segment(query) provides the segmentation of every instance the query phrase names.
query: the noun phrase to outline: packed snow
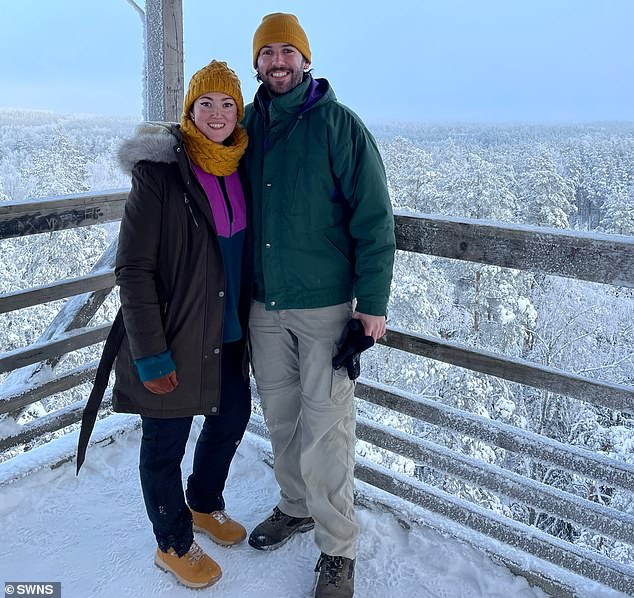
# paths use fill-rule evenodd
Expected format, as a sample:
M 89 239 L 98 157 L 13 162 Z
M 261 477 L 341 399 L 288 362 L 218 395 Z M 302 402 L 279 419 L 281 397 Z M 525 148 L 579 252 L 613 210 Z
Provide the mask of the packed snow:
M 156 545 L 144 509 L 138 478 L 138 451 L 140 436 L 137 417 L 116 415 L 99 422 L 93 438 L 106 440 L 89 447 L 86 463 L 77 478 L 73 457 L 77 436 L 75 432 L 0 464 L 2 542 L 0 553 L 4 581 L 61 581 L 63 598 L 190 596 L 192 591 L 177 584 L 172 576 L 154 567 L 153 556 Z M 355 597 L 360 598 L 416 597 L 421 598 L 544 598 L 546 594 L 490 560 L 484 553 L 426 527 L 411 524 L 376 505 L 372 508 L 358 507 L 358 516 L 362 529 L 359 548 Z M 205 592 L 224 598 L 294 598 L 311 596 L 318 553 L 311 532 L 295 538 L 275 552 L 257 552 L 245 544 L 229 548 L 217 546 L 204 535 L 197 534 L 196 540 L 223 568 L 223 579 Z M 252 529 L 277 502 L 277 488 L 271 467 L 264 462 L 268 442 L 248 432 L 235 457 L 225 495 L 228 513 Z M 191 464 L 193 444 L 202 421 L 195 419 L 183 467 L 185 477 Z M 615 598 L 619 593 L 595 587 L 587 597 Z M 405 515 L 413 506 L 401 503 Z M 60 466 L 51 469 L 50 464 L 61 462 Z
M 0 509 L 4 539 L 0 552 L 4 581 L 61 581 L 63 598 L 81 598 L 125 596 L 191 596 L 192 591 L 177 584 L 172 576 L 153 566 L 155 542 L 145 513 L 139 484 L 137 466 L 140 431 L 129 423 L 135 418 L 108 418 L 126 421 L 131 429 L 108 446 L 92 446 L 79 477 L 75 477 L 75 462 L 69 461 L 55 469 L 41 466 L 42 454 L 55 450 L 47 445 L 6 462 L 0 468 L 3 500 Z M 546 596 L 472 548 L 423 527 L 414 526 L 409 529 L 390 513 L 360 507 L 357 514 L 363 530 L 359 545 L 356 592 L 358 598 L 402 597 L 439 598 L 540 598 Z M 219 547 L 198 533 L 196 540 L 223 568 L 223 579 L 207 592 L 226 598 L 294 598 L 311 595 L 317 551 L 312 532 L 299 536 L 275 552 L 257 552 L 245 544 L 230 548 Z M 278 497 L 272 469 L 262 459 L 262 440 L 247 433 L 234 461 L 226 493 L 227 511 L 250 529 L 268 514 Z M 71 451 L 77 434 L 53 442 L 65 453 Z M 186 475 L 199 422 L 194 423 L 183 470 Z

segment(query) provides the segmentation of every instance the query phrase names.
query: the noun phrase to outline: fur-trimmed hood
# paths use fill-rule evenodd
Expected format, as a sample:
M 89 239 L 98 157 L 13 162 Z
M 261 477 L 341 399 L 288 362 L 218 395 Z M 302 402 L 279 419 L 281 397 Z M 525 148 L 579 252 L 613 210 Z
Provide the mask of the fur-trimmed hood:
M 130 174 L 138 162 L 143 161 L 162 163 L 173 163 L 177 162 L 174 147 L 182 142 L 177 125 L 171 123 L 145 122 L 138 126 L 135 131 L 134 136 L 124 141 L 117 152 L 117 156 L 120 166 L 125 173 Z

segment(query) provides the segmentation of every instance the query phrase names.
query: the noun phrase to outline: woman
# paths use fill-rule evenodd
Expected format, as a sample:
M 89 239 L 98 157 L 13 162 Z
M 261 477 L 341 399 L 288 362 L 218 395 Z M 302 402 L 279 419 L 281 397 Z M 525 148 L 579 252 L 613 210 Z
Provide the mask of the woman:
M 120 292 L 125 331 L 117 354 L 113 404 L 115 411 L 141 414 L 143 432 L 140 453 L 140 479 L 146 507 L 158 544 L 154 562 L 188 587 L 206 587 L 221 579 L 221 568 L 193 541 L 193 530 L 204 532 L 220 545 L 235 545 L 246 538 L 246 529 L 226 515 L 223 493 L 229 467 L 251 414 L 246 343 L 251 278 L 246 235 L 246 206 L 237 166 L 247 146 L 247 134 L 238 123 L 243 115 L 243 101 L 238 76 L 223 62 L 213 61 L 192 77 L 184 102 L 181 125 L 145 125 L 120 149 L 119 160 L 132 174 L 132 186 L 121 225 L 115 273 Z M 180 468 L 193 417 L 199 414 L 206 417 L 196 444 L 192 470 L 184 495 Z

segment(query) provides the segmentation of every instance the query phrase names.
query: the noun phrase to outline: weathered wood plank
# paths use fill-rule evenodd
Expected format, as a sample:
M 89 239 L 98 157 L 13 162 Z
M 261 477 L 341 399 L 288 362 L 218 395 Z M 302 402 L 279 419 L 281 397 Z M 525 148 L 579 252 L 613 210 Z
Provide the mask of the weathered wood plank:
M 55 231 L 116 221 L 121 220 L 128 190 L 118 190 L 113 192 L 93 193 L 86 193 L 49 198 L 42 200 L 34 200 L 15 202 L 4 202 L 0 204 L 0 240 L 9 238 Z
M 183 29 L 182 0 L 146 0 L 145 6 L 146 24 L 146 101 L 147 119 L 161 121 L 180 121 L 184 91 L 183 54 Z
M 98 361 L 94 360 L 81 366 L 49 380 L 39 382 L 33 385 L 26 385 L 14 390 L 0 394 L 0 415 L 7 413 L 16 412 L 24 407 L 50 396 L 68 390 L 86 382 L 94 379 L 96 372 Z
M 47 285 L 43 285 L 26 290 L 10 293 L 0 296 L 0 314 L 65 298 L 76 295 L 98 290 L 111 289 L 115 286 L 115 274 L 111 271 L 102 273 L 95 273 Z
M 397 245 L 399 249 L 443 257 L 537 272 L 588 281 L 634 288 L 634 237 L 591 233 L 505 224 L 498 224 L 481 221 L 428 215 L 412 215 L 397 211 L 395 217 Z
M 519 359 L 510 359 L 482 349 L 475 350 L 462 345 L 423 335 L 412 334 L 402 329 L 388 327 L 388 334 L 378 342 L 386 346 L 472 370 L 574 398 L 611 409 L 629 412 L 633 410 L 634 402 L 634 387 L 594 380 Z
M 513 225 L 502 225 L 473 220 L 434 216 L 405 214 L 397 212 L 395 216 L 397 243 L 399 249 L 414 252 L 505 267 L 534 271 L 582 280 L 630 287 L 634 287 L 634 237 Z M 0 239 L 120 220 L 128 191 L 118 191 L 98 194 L 86 193 L 43 200 L 3 203 L 0 207 Z
M 629 490 L 634 492 L 634 465 L 627 464 L 581 448 L 567 445 L 532 432 L 480 416 L 422 397 L 416 397 L 390 387 L 364 380 L 356 385 L 355 395 L 359 398 L 457 433 L 463 434 L 521 455 L 553 464 L 558 467 L 584 477 Z
M 498 495 L 502 495 L 540 511 L 555 515 L 565 520 L 578 524 L 587 529 L 592 529 L 615 539 L 628 543 L 634 538 L 634 516 L 581 498 L 491 464 L 485 464 L 476 459 L 439 445 L 396 430 L 390 430 L 360 416 L 357 422 L 357 437 L 374 445 L 406 457 L 414 461 L 479 487 L 487 488 Z
M 51 323 L 37 340 L 36 344 L 56 340 L 59 335 L 69 330 L 81 328 L 88 324 L 110 292 L 110 289 L 103 289 L 76 296 L 67 301 Z M 37 384 L 47 365 L 53 369 L 61 357 L 61 354 L 43 362 L 36 363 L 12 372 L 7 377 L 5 381 L 8 387 L 19 387 L 29 384 Z M 114 266 L 118 242 L 115 238 L 91 270 L 90 274 L 113 270 Z M 14 413 L 13 416 L 19 416 L 19 413 Z
M 111 324 L 110 323 L 87 329 L 76 329 L 61 335 L 52 341 L 19 349 L 0 355 L 0 373 L 15 370 L 22 367 L 66 354 L 71 351 L 104 341 L 107 337 Z
M 0 452 L 7 450 L 9 448 L 30 442 L 46 434 L 58 431 L 81 420 L 86 401 L 82 399 L 64 408 L 46 415 L 24 425 L 18 433 L 4 438 L 0 438 Z M 111 406 L 111 393 L 107 392 L 104 396 L 100 411 L 103 411 Z
M 530 527 L 502 516 L 425 484 L 411 480 L 405 476 L 384 468 L 365 459 L 358 458 L 354 476 L 365 482 L 420 506 L 446 519 L 561 567 L 630 595 L 634 595 L 634 569 L 604 556 L 551 536 L 534 527 Z

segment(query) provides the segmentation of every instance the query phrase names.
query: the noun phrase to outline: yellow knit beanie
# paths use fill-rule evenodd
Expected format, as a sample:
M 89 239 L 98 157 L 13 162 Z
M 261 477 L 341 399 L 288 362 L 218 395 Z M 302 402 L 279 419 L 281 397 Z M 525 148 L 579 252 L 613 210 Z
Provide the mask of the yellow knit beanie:
M 239 78 L 233 70 L 228 67 L 226 62 L 213 60 L 209 64 L 198 71 L 193 75 L 190 81 L 183 105 L 182 122 L 188 119 L 192 106 L 196 99 L 206 93 L 214 92 L 225 93 L 236 101 L 237 108 L 238 122 L 242 119 L 244 112 L 244 105 Z
M 311 52 L 308 39 L 296 16 L 291 14 L 278 12 L 267 15 L 263 17 L 262 22 L 255 32 L 253 39 L 253 60 L 254 68 L 257 68 L 257 59 L 260 51 L 263 46 L 273 43 L 287 43 L 297 48 L 307 61 L 311 63 Z
M 229 138 L 222 144 L 216 143 L 208 139 L 196 126 L 190 116 L 190 112 L 196 99 L 202 95 L 213 92 L 225 93 L 236 101 L 238 122 L 242 119 L 244 112 L 244 106 L 240 82 L 234 71 L 229 68 L 225 62 L 214 60 L 193 75 L 190 81 L 183 105 L 183 112 L 181 118 L 181 133 L 183 137 L 188 155 L 206 172 L 219 176 L 228 176 L 236 171 L 240 160 L 246 149 L 248 142 L 248 136 L 242 125 L 237 124 Z

